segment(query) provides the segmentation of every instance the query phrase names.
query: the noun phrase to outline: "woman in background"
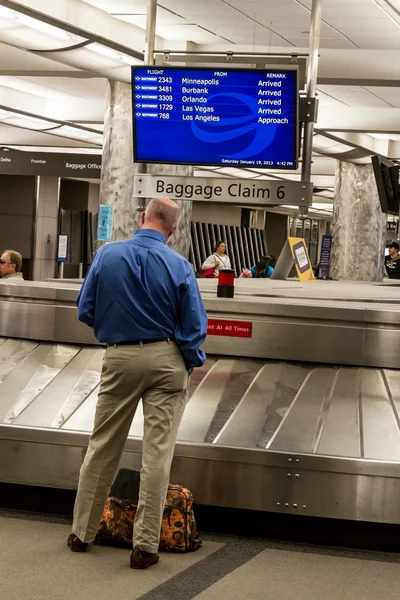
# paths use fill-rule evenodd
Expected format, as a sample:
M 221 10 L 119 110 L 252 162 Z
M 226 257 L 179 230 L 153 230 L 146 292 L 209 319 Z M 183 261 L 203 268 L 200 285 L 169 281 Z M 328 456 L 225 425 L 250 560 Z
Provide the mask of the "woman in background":
M 214 248 L 214 254 L 210 255 L 205 261 L 202 266 L 202 271 L 206 271 L 214 267 L 214 277 L 218 277 L 220 269 L 231 269 L 231 265 L 229 257 L 225 254 L 226 246 L 225 241 L 217 241 Z

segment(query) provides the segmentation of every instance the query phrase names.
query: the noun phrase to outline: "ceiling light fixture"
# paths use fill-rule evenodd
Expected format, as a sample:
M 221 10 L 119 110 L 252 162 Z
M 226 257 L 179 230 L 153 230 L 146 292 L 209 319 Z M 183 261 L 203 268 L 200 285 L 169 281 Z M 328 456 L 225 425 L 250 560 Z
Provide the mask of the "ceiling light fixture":
M 39 20 L 13 10 L 7 8 L 3 6 L 0 6 L 0 17 L 15 21 L 30 28 L 59 39 L 68 40 L 72 39 L 68 33 L 62 29 L 48 24 Z
M 19 127 L 39 132 L 46 132 L 46 130 L 56 135 L 64 135 L 65 137 L 69 137 L 81 139 L 87 142 L 96 143 L 101 143 L 103 132 L 101 131 L 92 132 L 80 127 L 75 127 L 72 125 L 65 125 L 57 121 L 49 121 L 44 118 L 29 115 L 7 110 L 0 109 L 0 123 L 6 120 L 7 125 Z M 40 127 L 35 127 L 36 123 L 40 125 Z
M 67 125 L 63 125 L 63 126 L 59 128 L 58 133 L 63 134 L 61 133 L 65 133 L 73 135 L 76 137 L 81 138 L 95 138 L 99 136 L 101 139 L 102 135 L 102 132 L 98 131 L 100 132 L 95 133 L 82 129 L 77 128 Z
M 0 16 L 9 19 L 14 19 L 17 17 L 17 13 L 16 13 L 8 8 L 4 7 L 5 6 L 0 6 Z
M 16 18 L 17 22 L 21 23 L 26 26 L 49 35 L 56 38 L 66 40 L 70 40 L 71 36 L 65 31 L 59 28 L 53 26 L 46 23 L 23 14 L 19 14 Z
M 88 49 L 96 53 L 109 58 L 116 60 L 118 60 L 119 56 L 117 52 L 114 50 L 106 46 L 97 43 L 93 43 L 85 47 Z
M 400 27 L 400 22 L 397 21 L 377 0 L 373 0 L 376 6 L 378 6 L 396 25 Z
M 121 62 L 129 65 L 136 64 L 143 64 L 140 60 L 130 56 L 122 54 L 113 49 L 101 44 L 96 42 L 86 46 L 87 49 L 92 51 L 98 54 L 119 62 Z
M 50 127 L 58 125 L 43 118 L 44 119 L 40 118 L 11 111 L 2 111 L 0 113 L 0 118 L 2 117 L 2 113 L 4 112 L 8 119 L 9 118 L 16 119 L 20 119 L 41 125 L 43 127 Z
M 38 96 L 42 98 L 53 100 L 71 100 L 71 93 L 64 92 L 60 90 L 51 88 L 48 85 L 38 84 L 20 77 L 14 76 L 0 76 L 0 89 L 4 87 L 25 92 L 31 95 Z

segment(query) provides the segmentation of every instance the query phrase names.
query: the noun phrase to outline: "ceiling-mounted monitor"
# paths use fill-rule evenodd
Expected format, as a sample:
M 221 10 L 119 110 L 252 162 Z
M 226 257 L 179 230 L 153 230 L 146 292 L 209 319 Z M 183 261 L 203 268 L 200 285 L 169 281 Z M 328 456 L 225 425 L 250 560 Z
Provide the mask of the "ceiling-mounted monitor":
M 400 170 L 400 166 L 386 159 L 384 159 L 378 156 L 372 156 L 371 159 L 381 208 L 383 213 L 390 213 L 399 214 L 400 196 L 400 184 L 399 180 Z
M 258 70 L 159 67 L 132 67 L 134 158 L 136 162 L 218 166 L 265 169 L 296 169 L 298 156 L 298 72 L 296 68 Z

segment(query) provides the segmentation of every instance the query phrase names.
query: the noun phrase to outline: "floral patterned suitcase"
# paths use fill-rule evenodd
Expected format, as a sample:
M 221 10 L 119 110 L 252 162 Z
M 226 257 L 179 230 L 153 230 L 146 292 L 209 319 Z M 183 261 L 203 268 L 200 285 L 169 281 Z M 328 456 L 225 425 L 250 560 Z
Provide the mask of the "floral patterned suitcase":
M 176 552 L 181 553 L 197 550 L 201 545 L 201 541 L 197 538 L 197 531 L 193 508 L 193 495 L 189 490 L 177 485 L 169 485 L 162 522 L 160 538 L 160 551 Z M 132 542 L 136 504 L 128 500 L 120 499 L 110 496 L 107 500 L 95 542 L 99 544 L 119 545 L 132 546 Z

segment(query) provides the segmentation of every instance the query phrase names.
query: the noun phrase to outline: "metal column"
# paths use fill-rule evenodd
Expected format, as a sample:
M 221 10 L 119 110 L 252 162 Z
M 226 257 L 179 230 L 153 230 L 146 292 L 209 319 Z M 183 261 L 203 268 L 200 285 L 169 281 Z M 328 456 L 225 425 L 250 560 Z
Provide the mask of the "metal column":
M 309 51 L 309 58 L 307 74 L 306 91 L 308 101 L 315 99 L 316 95 L 317 78 L 318 70 L 320 34 L 321 28 L 321 16 L 322 0 L 312 0 Z M 313 119 L 305 123 L 304 129 L 302 157 L 301 182 L 309 182 L 311 178 L 312 150 L 313 144 L 314 121 Z M 300 218 L 306 217 L 308 213 L 308 207 L 299 207 L 299 214 Z
M 148 0 L 147 5 L 147 9 L 146 32 L 145 41 L 144 64 L 149 66 L 154 65 L 155 35 L 157 8 L 157 0 Z M 146 198 L 136 197 L 136 210 L 139 212 L 143 212 L 146 206 Z M 147 174 L 147 163 L 139 163 L 136 167 L 136 174 Z

